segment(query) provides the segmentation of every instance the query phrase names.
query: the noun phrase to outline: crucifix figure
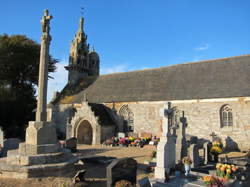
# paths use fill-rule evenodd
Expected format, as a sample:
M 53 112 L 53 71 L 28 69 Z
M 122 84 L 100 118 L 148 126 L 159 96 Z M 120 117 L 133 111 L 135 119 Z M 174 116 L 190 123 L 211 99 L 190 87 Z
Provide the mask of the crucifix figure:
M 49 14 L 48 10 L 46 10 L 48 9 L 44 10 L 44 16 L 42 18 L 41 22 L 42 26 L 42 30 L 43 34 L 49 34 L 50 28 L 49 23 L 50 25 L 50 21 L 53 17 L 50 15 Z
M 173 125 L 172 124 L 172 120 L 173 108 L 171 108 L 171 102 L 168 102 L 168 109 L 166 110 L 164 110 L 164 115 L 168 120 L 167 125 L 166 129 L 167 127 L 167 133 L 170 134 L 170 130 L 171 130 Z

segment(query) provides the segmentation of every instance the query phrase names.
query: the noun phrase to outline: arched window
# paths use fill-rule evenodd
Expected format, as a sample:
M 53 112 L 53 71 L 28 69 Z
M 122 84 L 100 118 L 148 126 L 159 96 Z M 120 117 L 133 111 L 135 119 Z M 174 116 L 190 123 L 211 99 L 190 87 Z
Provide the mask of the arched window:
M 231 107 L 229 105 L 226 105 L 222 106 L 220 111 L 221 123 L 221 127 L 229 126 L 233 126 L 233 116 Z
M 132 111 L 128 108 L 128 105 L 124 105 L 120 108 L 119 113 L 119 114 L 122 118 L 123 116 L 124 122 L 124 130 L 128 132 L 133 132 L 134 130 L 134 115 Z

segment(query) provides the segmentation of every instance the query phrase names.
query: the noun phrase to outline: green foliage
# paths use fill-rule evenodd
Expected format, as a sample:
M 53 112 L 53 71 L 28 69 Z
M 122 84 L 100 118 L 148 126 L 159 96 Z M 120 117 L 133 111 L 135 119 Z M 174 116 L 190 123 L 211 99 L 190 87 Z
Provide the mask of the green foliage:
M 0 124 L 5 132 L 6 137 L 16 137 L 23 138 L 25 130 L 25 126 L 28 122 L 30 120 L 34 119 L 34 112 L 33 112 L 36 107 L 35 90 L 34 86 L 37 85 L 38 79 L 39 66 L 40 50 L 40 45 L 34 41 L 22 35 L 14 35 L 10 36 L 6 35 L 0 35 Z M 59 60 L 54 59 L 50 56 L 49 68 L 49 72 L 54 72 L 56 68 L 56 64 Z

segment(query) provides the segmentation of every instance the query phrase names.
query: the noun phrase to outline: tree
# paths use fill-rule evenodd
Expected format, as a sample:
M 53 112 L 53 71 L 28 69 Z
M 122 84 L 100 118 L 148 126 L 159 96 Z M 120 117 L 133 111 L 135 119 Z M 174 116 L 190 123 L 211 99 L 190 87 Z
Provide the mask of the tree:
M 34 109 L 36 108 L 35 87 L 38 82 L 39 63 L 40 53 L 40 45 L 34 41 L 22 35 L 14 35 L 10 36 L 6 35 L 0 35 L 0 126 L 2 126 L 5 133 L 6 137 L 16 137 L 23 138 L 25 133 L 25 126 L 30 120 L 34 120 Z M 48 67 L 48 72 L 54 72 L 56 69 L 56 64 L 58 60 L 53 58 L 50 56 Z

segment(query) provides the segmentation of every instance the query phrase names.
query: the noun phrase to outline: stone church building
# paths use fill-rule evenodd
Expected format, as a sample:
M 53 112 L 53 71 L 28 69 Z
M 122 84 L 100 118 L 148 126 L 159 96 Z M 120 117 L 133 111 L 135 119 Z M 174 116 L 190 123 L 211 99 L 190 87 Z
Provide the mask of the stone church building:
M 135 134 L 150 133 L 154 136 L 160 136 L 162 131 L 163 113 L 164 103 L 169 102 L 178 111 L 183 111 L 187 120 L 187 134 L 198 136 L 199 138 L 210 139 L 213 132 L 222 139 L 225 146 L 236 146 L 241 149 L 250 149 L 250 55 L 239 56 L 181 64 L 151 69 L 103 75 L 99 75 L 100 61 L 98 53 L 89 49 L 87 42 L 87 36 L 84 32 L 83 27 L 83 18 L 81 18 L 79 28 L 71 45 L 69 61 L 69 65 L 65 67 L 69 72 L 68 82 L 63 90 L 55 95 L 48 107 L 49 117 L 56 124 L 58 134 L 69 137 L 77 137 L 78 143 L 89 144 L 100 144 L 106 139 L 116 135 L 119 131 L 128 134 Z

